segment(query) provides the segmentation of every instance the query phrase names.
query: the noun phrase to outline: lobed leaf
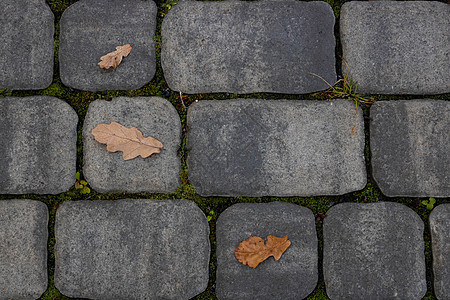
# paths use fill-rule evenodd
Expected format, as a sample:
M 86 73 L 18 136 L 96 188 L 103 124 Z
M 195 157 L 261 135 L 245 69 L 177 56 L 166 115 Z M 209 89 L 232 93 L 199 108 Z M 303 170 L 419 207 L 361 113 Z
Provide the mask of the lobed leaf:
M 267 259 L 268 257 L 273 256 L 275 260 L 279 260 L 291 243 L 287 238 L 287 236 L 279 238 L 273 235 L 269 235 L 266 242 L 261 238 L 257 236 L 252 236 L 247 239 L 239 244 L 234 253 L 237 260 L 243 264 L 256 269 L 257 265 Z
M 163 143 L 152 137 L 144 137 L 141 131 L 134 127 L 128 128 L 116 122 L 112 122 L 109 124 L 99 124 L 91 131 L 96 141 L 107 145 L 107 151 L 111 152 L 122 151 L 124 160 L 129 160 L 139 156 L 145 158 L 155 153 L 160 153 L 161 149 L 163 149 Z
M 125 45 L 116 47 L 116 51 L 109 53 L 105 55 L 100 58 L 101 60 L 98 64 L 100 68 L 108 69 L 111 67 L 116 68 L 122 61 L 123 57 L 126 57 L 130 53 L 132 49 L 132 45 L 128 44 Z

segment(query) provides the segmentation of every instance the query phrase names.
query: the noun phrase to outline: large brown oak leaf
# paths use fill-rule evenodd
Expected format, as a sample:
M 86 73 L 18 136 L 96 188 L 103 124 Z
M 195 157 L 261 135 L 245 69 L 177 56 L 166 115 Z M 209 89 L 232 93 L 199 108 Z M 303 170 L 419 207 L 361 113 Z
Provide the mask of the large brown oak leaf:
M 122 151 L 124 160 L 129 160 L 139 156 L 145 158 L 155 153 L 159 153 L 163 147 L 163 143 L 152 137 L 144 137 L 141 131 L 134 127 L 128 128 L 116 122 L 112 122 L 109 124 L 99 124 L 91 131 L 96 141 L 107 145 L 107 151 L 111 152 Z
M 237 260 L 243 264 L 253 268 L 257 268 L 258 264 L 262 262 L 271 256 L 274 256 L 275 260 L 279 260 L 286 249 L 290 246 L 291 242 L 287 238 L 287 236 L 281 238 L 271 235 L 269 235 L 266 242 L 261 238 L 257 236 L 252 236 L 239 244 L 234 253 Z
M 114 51 L 105 55 L 100 58 L 101 60 L 98 64 L 101 68 L 108 69 L 111 67 L 116 68 L 121 62 L 123 58 L 124 57 L 128 56 L 128 55 L 132 49 L 132 45 L 128 44 L 125 45 L 116 47 L 116 51 Z

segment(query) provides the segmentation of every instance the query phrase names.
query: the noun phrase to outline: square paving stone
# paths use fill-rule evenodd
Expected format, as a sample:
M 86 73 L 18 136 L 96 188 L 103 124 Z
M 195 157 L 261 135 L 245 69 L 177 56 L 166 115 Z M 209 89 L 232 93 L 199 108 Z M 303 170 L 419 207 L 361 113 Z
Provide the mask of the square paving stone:
M 32 200 L 0 200 L 0 300 L 21 299 L 37 299 L 47 290 L 47 242 L 48 234 L 47 229 L 49 217 L 47 207 L 44 203 Z
M 281 202 L 252 204 L 246 203 L 235 204 L 221 213 L 217 223 L 217 295 L 219 299 L 302 299 L 312 292 L 316 286 L 318 278 L 318 264 L 317 241 L 314 215 L 309 209 L 294 204 Z M 258 236 L 265 240 L 269 234 L 278 237 L 287 236 L 291 244 L 277 262 L 272 256 L 262 262 L 254 269 L 246 265 L 241 264 L 234 256 L 234 252 L 239 243 L 247 239 L 251 236 Z
M 421 197 L 435 196 L 440 197 L 450 197 L 450 157 L 449 153 L 450 145 L 450 102 L 430 99 L 423 100 L 408 100 L 402 101 L 398 100 L 376 103 L 371 107 L 370 138 L 372 157 L 372 168 L 374 178 L 383 193 L 388 196 L 394 197 L 398 196 Z
M 436 207 L 430 214 L 430 224 L 432 239 L 433 266 L 434 284 L 434 288 L 436 296 L 439 300 L 446 300 L 450 299 L 450 224 L 450 204 L 443 204 Z
M 174 6 L 164 18 L 162 26 L 162 43 L 161 62 L 168 85 L 173 90 L 189 93 L 205 93 L 222 92 L 239 93 L 268 92 L 297 94 L 308 93 L 329 88 L 326 81 L 333 85 L 336 80 L 335 60 L 334 15 L 330 6 L 324 2 L 282 1 L 229 1 L 217 2 L 183 1 Z
M 0 173 L 3 177 L 0 181 L 0 194 L 25 194 L 29 193 L 44 194 L 58 194 L 66 191 L 74 184 L 76 172 L 77 114 L 67 103 L 57 98 L 44 96 L 35 96 L 22 98 L 8 97 L 0 98 Z
M 340 28 L 344 62 L 343 67 L 343 73 L 348 72 L 353 80 L 357 82 L 358 91 L 362 93 L 401 94 L 437 94 L 450 92 L 450 5 L 434 1 L 352 1 L 344 4 L 341 11 Z
M 155 32 L 157 7 L 154 2 L 150 0 L 145 1 L 137 0 L 82 0 L 75 3 L 66 9 L 61 19 L 61 30 L 59 54 L 61 79 L 64 84 L 72 88 L 91 91 L 112 90 L 122 90 L 139 89 L 153 78 L 156 69 L 155 52 L 153 37 Z M 115 69 L 101 69 L 98 65 L 101 57 L 116 50 L 116 46 L 121 46 L 127 44 L 132 44 L 133 48 L 128 56 L 124 58 L 120 65 Z
M 194 203 L 186 200 L 170 200 L 127 199 L 115 201 L 66 201 L 57 209 L 55 233 L 56 237 L 55 254 L 55 287 L 66 296 L 79 298 L 102 299 L 189 299 L 205 290 L 208 284 L 210 251 L 209 238 L 209 226 L 203 213 Z
M 0 28 L 2 29 L 0 33 L 0 90 L 5 88 L 17 90 L 38 89 L 42 89 L 46 88 L 51 84 L 53 77 L 54 37 L 54 16 L 47 4 L 42 0 L 0 0 Z
M 424 228 L 423 222 L 415 212 L 402 204 L 390 202 L 381 202 L 368 204 L 354 203 L 345 203 L 334 206 L 328 211 L 324 222 L 323 233 L 324 239 L 323 270 L 326 289 L 328 296 L 332 299 L 353 299 L 357 300 L 366 299 L 422 299 L 426 292 L 426 277 L 423 234 Z
M 344 100 L 330 101 L 306 101 L 239 99 L 222 101 L 201 101 L 190 106 L 187 117 L 188 129 L 188 157 L 189 177 L 197 192 L 203 196 L 252 196 L 339 195 L 364 188 L 367 176 L 365 169 L 363 120 L 361 110 L 356 110 L 353 102 Z
M 181 170 L 181 164 L 177 152 L 181 143 L 181 123 L 178 113 L 171 103 L 164 99 L 156 97 L 146 98 L 133 98 L 119 97 L 111 101 L 99 100 L 92 102 L 88 109 L 83 129 L 84 163 L 83 169 L 85 178 L 92 188 L 101 193 L 116 192 L 128 192 L 132 193 L 143 192 L 166 193 L 174 192 L 179 184 L 179 174 Z M 144 137 L 151 136 L 162 142 L 164 149 L 160 152 L 144 159 L 140 156 L 130 160 L 123 160 L 121 151 L 113 153 L 106 151 L 107 146 L 96 141 L 91 132 L 97 125 L 102 123 L 109 124 L 113 121 L 129 128 L 135 127 L 142 132 Z

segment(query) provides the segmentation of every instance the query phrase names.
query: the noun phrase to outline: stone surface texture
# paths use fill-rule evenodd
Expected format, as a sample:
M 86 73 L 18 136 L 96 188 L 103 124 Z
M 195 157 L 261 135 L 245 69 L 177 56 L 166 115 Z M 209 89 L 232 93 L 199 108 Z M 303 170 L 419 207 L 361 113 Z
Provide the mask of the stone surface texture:
M 326 291 L 330 299 L 421 299 L 427 293 L 423 234 L 424 228 L 423 222 L 417 214 L 408 207 L 398 203 L 390 202 L 379 202 L 370 204 L 354 203 L 345 203 L 337 205 L 328 210 L 323 229 L 324 241 L 323 268 Z
M 357 82 L 359 93 L 404 94 L 437 94 L 450 92 L 450 5 L 434 1 L 352 1 L 343 4 L 341 11 L 340 26 L 344 62 L 343 67 L 343 73 L 349 72 L 353 80 Z
M 49 217 L 47 207 L 44 203 L 33 200 L 16 199 L 14 200 L 0 200 L 0 300 L 21 299 L 37 299 L 47 290 L 47 240 L 48 236 L 47 229 Z
M 0 3 L 0 28 L 2 29 L 0 35 L 0 89 L 26 90 L 31 89 L 42 89 L 46 88 L 51 84 L 53 76 L 54 38 L 54 16 L 50 9 L 44 0 L 2 0 Z
M 383 193 L 388 196 L 394 197 L 398 196 L 425 197 L 429 196 L 450 197 L 450 157 L 449 153 L 450 145 L 450 102 L 431 99 L 423 99 L 421 100 L 398 100 L 376 103 L 371 107 L 370 142 L 372 157 L 372 169 L 374 178 Z
M 174 6 L 164 18 L 162 26 L 162 45 L 161 62 L 168 85 L 173 90 L 189 93 L 207 93 L 220 92 L 241 93 L 264 92 L 287 93 L 306 93 L 327 89 L 328 85 L 324 80 L 334 85 L 336 79 L 335 60 L 334 15 L 330 6 L 324 2 L 278 1 L 229 1 L 217 2 L 183 1 Z M 323 80 L 311 73 L 321 76 Z
M 88 109 L 83 128 L 84 164 L 83 169 L 86 180 L 96 191 L 104 193 L 113 192 L 128 192 L 132 193 L 143 192 L 166 193 L 174 192 L 179 184 L 179 174 L 181 170 L 180 160 L 177 156 L 177 151 L 181 143 L 181 123 L 178 113 L 171 103 L 164 99 L 156 97 L 146 98 L 133 98 L 119 97 L 111 101 L 99 100 L 92 102 Z M 107 146 L 96 141 L 91 132 L 100 123 L 110 124 L 113 120 L 129 128 L 135 127 L 142 132 L 144 137 L 152 136 L 162 142 L 164 149 L 159 153 L 146 158 L 139 157 L 126 161 L 122 159 L 123 152 L 112 153 L 105 150 Z
M 189 177 L 197 192 L 203 196 L 236 196 L 241 195 L 250 196 L 339 195 L 364 188 L 366 181 L 364 153 L 364 137 L 362 111 L 356 112 L 354 102 L 343 100 L 330 101 L 304 101 L 239 99 L 222 101 L 201 101 L 190 106 L 187 117 L 188 127 L 188 159 Z
M 434 291 L 438 300 L 446 300 L 450 299 L 450 220 L 450 203 L 439 205 L 430 213 L 430 226 L 432 237 L 433 268 L 434 282 Z
M 153 1 L 129 0 L 82 0 L 75 3 L 66 9 L 61 19 L 61 30 L 59 54 L 61 79 L 64 84 L 72 88 L 91 91 L 112 90 L 122 90 L 139 89 L 153 78 L 156 69 L 155 50 L 153 39 L 156 23 L 156 6 Z M 101 69 L 98 65 L 100 57 L 116 50 L 116 46 L 120 46 L 125 44 L 134 44 L 131 52 L 116 69 Z
M 55 285 L 62 294 L 70 297 L 96 299 L 189 299 L 205 290 L 208 282 L 210 249 L 209 242 L 209 227 L 204 214 L 194 203 L 186 200 L 168 200 L 127 199 L 114 201 L 66 201 L 57 209 L 55 230 L 56 238 L 55 255 L 56 259 L 55 272 Z
M 76 169 L 77 115 L 73 109 L 65 102 L 53 97 L 39 96 L 20 98 L 10 97 L 0 98 L 0 173 L 2 177 L 0 181 L 0 194 L 25 194 L 29 193 L 44 194 L 57 194 L 67 191 L 75 182 Z
M 294 204 L 281 202 L 271 202 L 273 203 L 256 204 L 242 203 L 234 205 L 222 212 L 217 222 L 217 295 L 218 299 L 302 299 L 308 296 L 316 287 L 318 276 L 318 264 L 317 241 L 314 215 L 309 209 Z M 241 264 L 234 256 L 234 251 L 239 244 L 251 236 L 258 236 L 266 240 L 268 235 L 274 235 L 278 237 L 287 236 L 291 244 L 277 262 L 272 256 L 261 263 L 254 269 L 246 265 Z

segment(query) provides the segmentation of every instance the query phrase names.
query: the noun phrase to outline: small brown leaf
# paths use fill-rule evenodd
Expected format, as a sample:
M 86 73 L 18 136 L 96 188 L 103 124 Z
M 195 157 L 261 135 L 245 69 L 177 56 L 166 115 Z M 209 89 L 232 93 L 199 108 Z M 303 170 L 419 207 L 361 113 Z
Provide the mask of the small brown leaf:
M 107 151 L 111 152 L 122 151 L 124 160 L 129 160 L 139 156 L 145 158 L 155 153 L 160 153 L 160 151 L 163 147 L 163 143 L 152 137 L 148 137 L 144 138 L 142 132 L 134 127 L 128 128 L 116 122 L 112 122 L 109 124 L 99 124 L 91 131 L 96 141 L 107 145 Z
M 272 235 L 268 235 L 266 243 L 262 238 L 256 236 L 252 236 L 239 244 L 234 253 L 239 262 L 252 268 L 256 268 L 258 264 L 262 262 L 271 256 L 274 256 L 275 260 L 279 260 L 286 249 L 290 246 L 291 242 L 287 238 L 287 236 L 279 238 Z
M 105 55 L 100 58 L 101 60 L 98 64 L 101 68 L 108 69 L 111 67 L 116 68 L 121 62 L 123 58 L 124 57 L 128 56 L 128 55 L 132 49 L 132 47 L 129 43 L 125 45 L 116 47 L 116 51 L 109 53 Z

